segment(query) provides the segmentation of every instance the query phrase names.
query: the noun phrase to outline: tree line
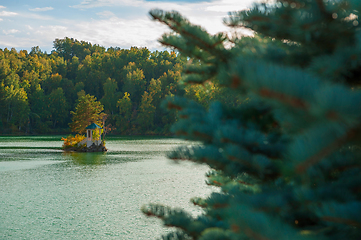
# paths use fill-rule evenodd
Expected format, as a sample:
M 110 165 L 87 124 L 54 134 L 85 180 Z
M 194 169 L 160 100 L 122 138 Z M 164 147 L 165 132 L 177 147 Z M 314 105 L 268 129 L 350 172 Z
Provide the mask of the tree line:
M 62 39 L 56 39 L 53 43 L 54 49 L 49 55 L 38 47 L 33 47 L 31 51 L 11 49 L 0 49 L 0 107 L 0 134 L 14 134 L 18 133 L 35 134 L 60 133 L 69 132 L 69 124 L 71 120 L 70 111 L 74 110 L 77 100 L 81 95 L 88 94 L 94 96 L 104 107 L 104 111 L 107 115 L 107 125 L 112 127 L 113 133 L 122 134 L 167 134 L 171 125 L 176 121 L 176 114 L 168 111 L 161 107 L 161 103 L 164 98 L 176 95 L 185 95 L 200 102 L 205 105 L 213 98 L 218 98 L 231 103 L 236 100 L 213 84 L 209 83 L 202 86 L 190 86 L 184 87 L 179 84 L 183 68 L 187 63 L 187 59 L 172 51 L 151 51 L 146 48 L 133 47 L 129 49 L 123 49 L 111 47 L 107 49 L 98 45 L 66 37 Z

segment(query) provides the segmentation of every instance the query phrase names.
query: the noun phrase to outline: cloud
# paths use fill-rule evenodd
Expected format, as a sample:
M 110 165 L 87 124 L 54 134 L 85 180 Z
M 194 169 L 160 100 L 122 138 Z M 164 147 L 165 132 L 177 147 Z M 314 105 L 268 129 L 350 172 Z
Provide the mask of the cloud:
M 15 29 L 11 29 L 7 31 L 5 30 L 3 30 L 3 33 L 7 35 L 16 33 L 21 32 L 19 30 Z
M 92 42 L 106 47 L 113 46 L 117 46 L 123 48 L 128 48 L 131 46 L 142 46 L 151 49 L 161 48 L 161 46 L 157 41 L 163 33 L 171 31 L 164 25 L 150 20 L 147 13 L 150 9 L 159 7 L 167 11 L 175 9 L 192 22 L 205 28 L 209 33 L 214 34 L 220 32 L 226 32 L 230 30 L 223 24 L 223 18 L 227 16 L 227 12 L 239 10 L 249 7 L 254 0 L 217 0 L 212 2 L 208 1 L 187 3 L 176 1 L 161 2 L 138 0 L 84 0 L 81 4 L 73 7 L 80 8 L 104 7 L 108 6 L 117 7 L 135 7 L 139 14 L 127 19 L 113 15 L 117 10 L 99 12 L 97 15 L 107 17 L 106 19 L 77 22 L 77 24 L 69 27 L 62 35 L 58 33 L 58 38 L 62 38 L 66 36 Z M 212 6 L 221 6 L 225 7 L 216 11 Z
M 18 15 L 18 13 L 14 12 L 5 11 L 1 11 L 0 14 L 0 16 L 5 17 L 9 17 Z
M 38 8 L 28 9 L 31 11 L 41 12 L 45 11 L 49 11 L 55 9 L 52 7 L 44 7 L 42 8 Z
M 113 18 L 109 20 L 97 21 L 89 23 L 82 23 L 78 26 L 79 28 L 83 27 L 85 29 L 82 33 L 86 38 L 101 45 L 108 46 L 118 46 L 126 48 L 129 48 L 130 46 L 147 47 L 150 49 L 154 49 L 161 46 L 157 41 L 161 34 L 160 33 L 164 32 L 168 29 L 160 24 L 156 24 L 147 18 L 142 18 L 134 20 L 129 20 L 118 18 Z M 94 34 L 94 29 L 97 29 L 96 34 Z M 108 34 L 111 32 L 113 34 Z
M 10 16 L 19 15 L 17 19 L 9 23 L 7 31 L 0 30 L 0 46 L 5 47 L 16 47 L 28 49 L 32 46 L 41 46 L 42 50 L 51 51 L 54 39 L 59 38 L 70 37 L 106 47 L 111 47 L 130 48 L 131 46 L 146 47 L 151 50 L 164 49 L 157 41 L 163 33 L 170 32 L 170 29 L 164 25 L 150 20 L 148 13 L 150 9 L 160 8 L 166 11 L 172 10 L 176 10 L 193 23 L 201 26 L 211 34 L 222 32 L 228 32 L 231 30 L 223 24 L 223 18 L 227 16 L 227 12 L 241 10 L 249 7 L 254 0 L 224 0 L 202 1 L 196 0 L 191 2 L 187 0 L 183 1 L 177 0 L 162 1 L 142 0 L 81 0 L 79 5 L 71 6 L 71 14 L 57 16 L 40 13 L 40 9 L 44 11 L 51 8 L 32 8 L 33 12 L 27 11 L 19 14 L 6 11 L 0 5 L 0 20 L 4 16 Z
M 32 36 L 19 38 L 12 35 L 7 35 L 7 37 L 6 39 L 0 38 L 0 45 L 4 47 L 2 48 L 6 48 L 10 49 L 13 48 L 17 48 L 17 50 L 22 50 L 26 49 L 30 50 L 32 46 L 38 46 L 42 44 L 40 43 L 38 39 L 34 39 Z
M 221 8 L 223 13 L 226 8 L 228 12 L 229 11 L 238 10 L 240 5 L 244 9 L 245 7 L 249 7 L 251 3 L 262 1 L 260 0 L 241 0 L 243 1 L 235 0 L 120 0 L 84 0 L 79 4 L 70 7 L 77 8 L 94 8 L 99 7 L 122 6 L 128 6 L 139 7 L 148 9 L 155 8 L 170 9 L 180 11 L 184 8 L 191 8 L 195 6 L 198 8 L 203 6 L 203 9 L 208 8 L 209 11 L 214 11 L 218 9 L 216 8 Z
M 227 5 L 211 5 L 213 6 L 209 6 L 205 8 L 205 11 L 212 12 L 216 12 L 225 13 L 230 12 L 233 8 L 234 10 L 234 6 L 232 7 L 231 7 Z
M 111 6 L 118 5 L 117 3 L 112 0 L 84 0 L 84 1 L 77 5 L 72 6 L 70 7 L 79 8 L 93 8 L 98 7 Z M 120 4 L 123 5 L 130 0 L 125 0 L 127 1 L 120 1 Z M 134 0 L 136 1 L 138 0 Z
M 85 21 L 73 22 L 64 22 L 60 25 L 44 26 L 37 27 L 37 30 L 32 32 L 32 36 L 35 36 L 42 41 L 36 44 L 40 46 L 41 43 L 46 44 L 45 50 L 52 47 L 48 45 L 51 43 L 57 38 L 71 37 L 79 40 L 83 40 L 94 44 L 98 44 L 105 47 L 111 47 L 130 48 L 131 46 L 146 47 L 151 50 L 164 49 L 157 41 L 163 32 L 167 31 L 166 27 L 158 23 L 153 22 L 146 17 L 140 19 L 132 20 L 123 19 L 115 17 L 109 19 Z
M 105 11 L 97 13 L 97 15 L 102 17 L 105 18 L 110 18 L 115 16 L 115 14 L 113 12 L 109 11 Z
M 181 6 L 184 2 L 175 2 L 169 1 L 160 3 L 160 2 L 149 1 L 143 0 L 120 0 L 122 1 L 116 0 L 83 0 L 80 4 L 72 6 L 70 7 L 77 8 L 86 9 L 90 8 L 105 7 L 122 6 L 125 7 L 125 6 L 145 8 L 148 9 L 150 6 L 154 8 L 155 7 L 160 5 L 161 4 L 162 6 L 167 5 L 171 5 L 175 7 L 177 6 Z
M 21 17 L 29 19 L 36 20 L 49 21 L 54 20 L 54 17 L 48 15 L 44 15 L 33 13 L 23 13 L 25 14 L 21 14 Z
M 223 18 L 227 17 L 227 13 L 230 11 L 235 11 L 248 8 L 254 1 L 261 1 L 259 0 L 201 0 L 190 1 L 188 0 L 163 0 L 159 1 L 153 0 L 84 0 L 78 5 L 72 6 L 75 8 L 85 9 L 101 7 L 120 7 L 118 8 L 129 7 L 136 8 L 139 14 L 129 17 L 135 19 L 141 14 L 147 15 L 147 13 L 150 9 L 159 8 L 166 11 L 175 10 L 179 12 L 185 17 L 189 19 L 192 23 L 203 26 L 206 29 L 212 34 L 223 31 L 228 31 L 227 27 L 224 26 L 223 22 Z
M 7 7 L 0 5 L 0 9 L 5 8 Z

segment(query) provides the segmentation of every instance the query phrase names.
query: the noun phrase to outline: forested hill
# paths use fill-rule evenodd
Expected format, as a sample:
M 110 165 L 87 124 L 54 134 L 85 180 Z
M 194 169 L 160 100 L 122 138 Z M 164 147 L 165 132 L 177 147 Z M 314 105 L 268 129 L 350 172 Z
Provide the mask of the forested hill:
M 133 47 L 129 49 L 111 48 L 106 49 L 100 46 L 70 38 L 54 40 L 54 51 L 50 54 L 46 54 L 37 47 L 33 47 L 29 53 L 25 50 L 17 51 L 13 49 L 0 49 L 0 134 L 40 134 L 69 132 L 70 113 L 74 108 L 79 92 L 83 91 L 87 94 L 94 95 L 104 106 L 104 111 L 108 114 L 107 123 L 111 125 L 114 133 L 121 134 L 165 134 L 169 132 L 169 127 L 175 120 L 175 113 L 169 112 L 160 107 L 162 99 L 168 96 L 185 94 L 204 103 L 209 101 L 213 94 L 227 97 L 227 94 L 218 94 L 217 88 L 211 84 L 206 87 L 193 87 L 183 90 L 178 83 L 181 78 L 181 72 L 185 63 L 185 59 L 178 56 L 175 52 L 159 51 L 150 52 L 147 48 L 139 48 Z

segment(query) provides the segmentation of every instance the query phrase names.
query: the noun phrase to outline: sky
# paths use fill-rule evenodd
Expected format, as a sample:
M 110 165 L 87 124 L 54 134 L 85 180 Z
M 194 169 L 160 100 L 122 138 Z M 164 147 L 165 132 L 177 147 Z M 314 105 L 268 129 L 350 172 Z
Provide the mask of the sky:
M 220 32 L 229 32 L 234 31 L 223 24 L 223 18 L 227 17 L 227 12 L 241 10 L 251 7 L 253 0 L 155 0 L 39 0 L 1 0 L 0 5 L 0 48 L 4 48 L 30 51 L 32 47 L 39 46 L 41 50 L 49 53 L 53 50 L 53 40 L 68 37 L 106 47 L 118 47 L 127 49 L 133 46 L 140 47 L 146 47 L 151 50 L 160 50 L 164 49 L 157 41 L 163 33 L 170 31 L 167 27 L 157 22 L 152 21 L 148 14 L 151 9 L 176 10 L 195 24 L 200 25 L 212 34 Z

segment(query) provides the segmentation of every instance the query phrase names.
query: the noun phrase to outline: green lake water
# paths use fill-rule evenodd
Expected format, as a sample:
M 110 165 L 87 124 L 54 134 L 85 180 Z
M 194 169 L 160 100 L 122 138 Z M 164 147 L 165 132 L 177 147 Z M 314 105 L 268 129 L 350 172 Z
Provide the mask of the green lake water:
M 103 153 L 64 153 L 60 148 L 62 144 L 61 136 L 55 137 L 0 137 L 0 239 L 158 239 L 163 233 L 173 230 L 162 226 L 160 219 L 145 217 L 140 210 L 141 206 L 148 203 L 160 203 L 170 206 L 183 208 L 195 215 L 200 214 L 200 209 L 194 206 L 189 202 L 190 198 L 198 196 L 203 197 L 207 196 L 216 189 L 205 185 L 205 173 L 210 169 L 206 166 L 187 162 L 176 163 L 166 158 L 166 152 L 186 142 L 178 139 L 164 138 L 131 138 L 109 137 L 106 144 L 109 152 Z

